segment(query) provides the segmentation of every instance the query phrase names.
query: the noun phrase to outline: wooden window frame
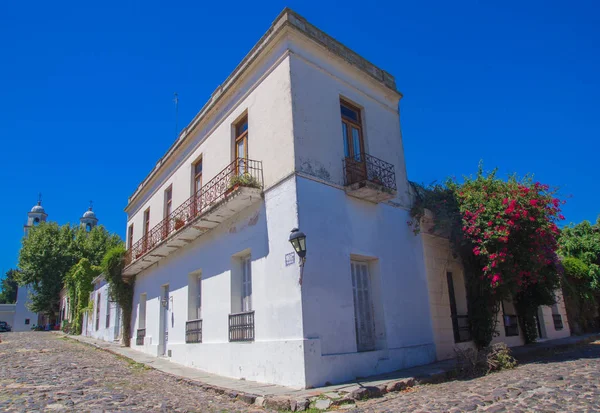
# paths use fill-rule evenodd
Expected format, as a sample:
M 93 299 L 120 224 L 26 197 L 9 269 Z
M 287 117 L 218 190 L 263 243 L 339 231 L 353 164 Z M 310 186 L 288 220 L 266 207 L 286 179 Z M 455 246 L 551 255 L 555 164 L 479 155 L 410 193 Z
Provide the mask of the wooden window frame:
M 253 311 L 252 288 L 252 263 L 251 256 L 246 256 L 241 258 L 241 312 L 249 312 Z
M 128 249 L 132 249 L 131 248 L 133 244 L 134 225 L 133 223 L 129 225 L 128 232 Z
M 362 110 L 355 105 L 342 98 L 340 100 L 340 110 L 341 120 L 343 124 L 346 124 L 346 137 L 348 144 L 348 157 L 352 158 L 365 153 L 364 137 L 362 121 Z M 359 136 L 360 154 L 355 154 L 354 149 L 352 133 L 352 126 L 359 130 Z M 345 116 L 341 110 L 342 105 L 343 106 L 357 113 L 358 121 Z
M 203 157 L 201 155 L 192 165 L 192 188 L 193 194 L 197 194 L 197 193 L 202 187 L 202 171 L 199 173 L 197 173 L 196 169 L 198 165 L 202 165 L 203 161 Z M 200 187 L 197 186 L 197 183 L 199 177 L 200 179 Z
M 142 247 L 143 252 L 146 252 L 148 244 L 148 236 L 150 232 L 150 207 L 149 207 L 144 211 L 143 220 L 143 237 L 144 239 Z
M 163 234 L 163 238 L 167 237 L 171 229 L 172 224 L 168 218 L 172 212 L 172 199 L 173 195 L 172 188 L 171 184 L 164 192 L 164 219 Z
M 239 163 L 240 159 L 248 160 L 248 133 L 249 131 L 248 114 L 246 113 L 234 123 L 234 150 L 236 165 L 236 175 L 239 171 L 240 167 Z M 244 146 L 244 151 L 243 158 L 238 157 L 238 143 L 243 140 Z M 247 124 L 246 130 L 238 134 L 239 127 L 245 123 Z M 248 167 L 247 162 L 243 163 L 244 171 L 246 173 Z

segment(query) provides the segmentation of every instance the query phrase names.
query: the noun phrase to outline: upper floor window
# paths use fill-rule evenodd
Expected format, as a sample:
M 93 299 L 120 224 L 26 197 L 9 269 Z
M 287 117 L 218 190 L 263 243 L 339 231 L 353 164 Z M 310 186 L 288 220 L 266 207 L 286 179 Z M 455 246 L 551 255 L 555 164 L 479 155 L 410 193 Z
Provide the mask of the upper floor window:
M 200 189 L 202 185 L 202 158 L 200 158 L 193 166 L 193 176 L 194 174 L 193 180 L 194 178 L 193 192 L 194 194 L 198 192 Z
M 150 228 L 150 208 L 149 208 L 144 211 L 144 229 L 143 227 L 144 232 L 144 236 L 147 236 Z
M 246 114 L 242 119 L 235 124 L 235 156 L 238 161 L 237 166 L 237 170 L 239 174 L 245 172 L 247 165 L 243 160 L 248 158 L 248 117 Z
M 360 109 L 341 99 L 340 103 L 342 127 L 342 133 L 344 148 L 344 156 L 347 158 L 352 157 L 359 161 L 361 160 L 361 154 L 365 153 L 364 147 Z
M 165 217 L 171 216 L 170 215 L 172 211 L 172 186 L 168 186 L 170 187 L 165 190 Z
M 133 232 L 134 228 L 133 224 L 131 224 L 128 229 L 128 238 L 127 240 L 128 248 L 129 250 L 132 246 L 133 242 Z

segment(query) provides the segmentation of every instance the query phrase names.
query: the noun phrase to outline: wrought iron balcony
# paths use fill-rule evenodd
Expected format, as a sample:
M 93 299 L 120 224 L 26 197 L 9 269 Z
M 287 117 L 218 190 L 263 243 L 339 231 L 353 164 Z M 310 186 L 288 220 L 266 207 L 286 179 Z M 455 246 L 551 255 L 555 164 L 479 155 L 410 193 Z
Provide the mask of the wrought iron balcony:
M 239 342 L 254 341 L 254 310 L 249 312 L 244 312 L 229 315 L 229 342 Z
M 140 239 L 129 248 L 125 256 L 125 268 L 122 275 L 129 276 L 134 275 L 166 256 L 175 250 L 184 246 L 196 238 L 215 227 L 225 220 L 261 199 L 263 185 L 262 162 L 246 159 L 236 159 L 169 215 L 150 230 Z
M 396 196 L 397 190 L 394 165 L 367 154 L 361 154 L 343 159 L 344 181 L 347 194 L 359 198 L 372 202 L 378 203 L 392 199 Z
M 186 343 L 202 343 L 202 319 L 195 320 L 191 320 L 186 322 Z
M 459 343 L 466 342 L 472 340 L 469 319 L 467 315 L 452 315 L 452 320 L 455 343 Z
M 138 329 L 136 333 L 136 345 L 144 345 L 144 341 L 146 333 L 146 329 Z
M 555 330 L 561 330 L 563 329 L 563 325 L 562 316 L 559 314 L 552 314 L 554 325 Z

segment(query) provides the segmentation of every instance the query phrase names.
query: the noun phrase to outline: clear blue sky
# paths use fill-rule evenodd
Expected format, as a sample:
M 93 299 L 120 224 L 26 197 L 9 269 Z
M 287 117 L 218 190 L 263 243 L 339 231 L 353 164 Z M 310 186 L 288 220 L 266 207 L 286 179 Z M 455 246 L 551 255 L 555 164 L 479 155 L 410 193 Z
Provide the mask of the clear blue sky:
M 516 2 L 462 1 L 458 2 L 374 1 L 317 2 L 293 0 L 288 2 L 112 1 L 95 2 L 67 1 L 3 2 L 0 11 L 0 177 L 2 184 L 0 255 L 0 272 L 15 265 L 26 215 L 42 191 L 48 217 L 61 223 L 77 221 L 92 198 L 101 224 L 123 236 L 126 228 L 125 205 L 128 197 L 175 138 L 173 91 L 180 95 L 180 128 L 187 124 L 268 27 L 285 5 L 294 9 L 317 26 L 395 76 L 402 94 L 401 117 L 409 179 L 425 183 L 475 172 L 480 158 L 488 168 L 499 167 L 502 174 L 533 172 L 540 181 L 561 187 L 562 196 L 571 196 L 564 210 L 568 221 L 594 220 L 600 211 L 600 193 L 598 189 L 600 136 L 600 7 L 591 2 L 538 1 Z

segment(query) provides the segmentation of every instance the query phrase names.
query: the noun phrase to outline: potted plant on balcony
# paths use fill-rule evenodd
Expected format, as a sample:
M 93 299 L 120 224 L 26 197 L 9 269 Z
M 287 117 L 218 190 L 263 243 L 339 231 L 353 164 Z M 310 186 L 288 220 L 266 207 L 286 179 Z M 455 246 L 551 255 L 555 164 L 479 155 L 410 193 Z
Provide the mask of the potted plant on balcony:
M 177 217 L 173 218 L 174 227 L 176 231 L 183 227 L 185 224 L 185 219 L 181 217 Z
M 260 184 L 258 180 L 254 177 L 248 173 L 245 173 L 240 175 L 236 175 L 231 178 L 228 188 L 225 193 L 226 196 L 230 194 L 238 188 L 241 187 L 260 188 Z

